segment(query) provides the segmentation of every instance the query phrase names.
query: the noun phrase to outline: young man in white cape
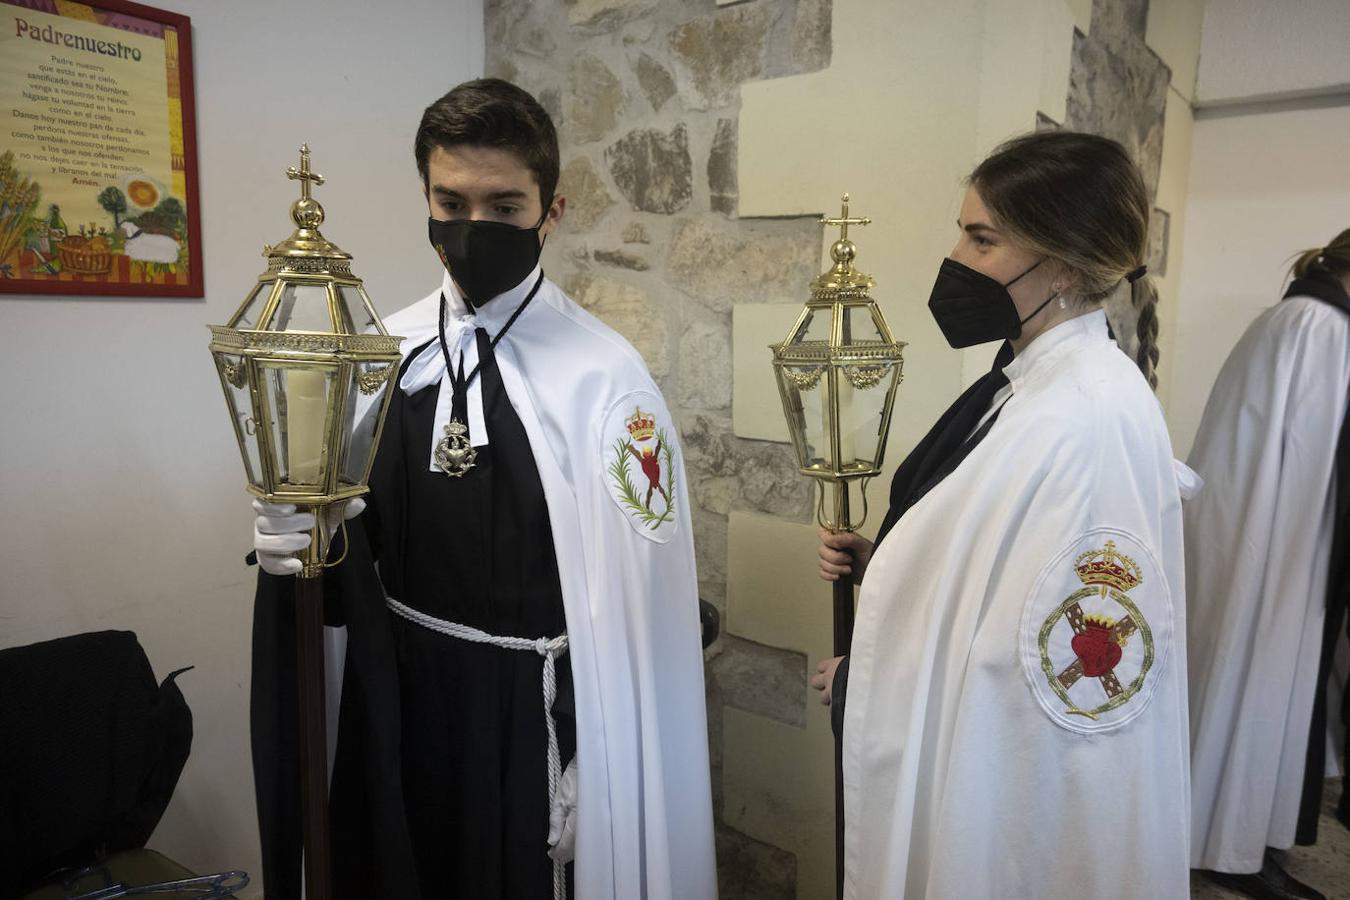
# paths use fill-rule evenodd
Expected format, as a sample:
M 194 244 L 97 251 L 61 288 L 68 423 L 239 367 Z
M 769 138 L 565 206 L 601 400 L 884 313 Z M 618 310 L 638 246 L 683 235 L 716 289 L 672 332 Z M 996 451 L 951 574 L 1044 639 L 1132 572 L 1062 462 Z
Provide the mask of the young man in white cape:
M 1310 251 L 1295 265 L 1294 278 L 1283 300 L 1257 317 L 1227 359 L 1208 400 L 1189 462 L 1207 482 L 1204 490 L 1186 510 L 1193 772 L 1193 865 L 1223 885 L 1256 897 L 1315 898 L 1323 895 L 1289 876 L 1271 851 L 1315 843 L 1326 765 L 1327 729 L 1326 684 L 1350 593 L 1350 424 L 1350 230 L 1325 247 Z
M 1050 131 L 1009 141 L 973 172 L 959 218 L 960 239 L 935 281 L 929 307 L 953 348 L 1006 339 L 993 370 L 958 399 L 898 469 L 876 548 L 861 538 L 823 533 L 822 575 L 834 579 L 864 568 L 849 664 L 823 663 L 814 682 L 825 701 L 842 705 L 845 832 L 844 896 L 853 900 L 880 898 L 1183 898 L 1188 896 L 1188 773 L 1180 482 L 1160 408 L 1148 385 L 1156 355 L 1155 293 L 1143 277 L 1149 202 L 1139 173 L 1118 143 L 1090 135 Z M 1138 364 L 1119 352 L 1099 301 L 1127 282 L 1140 312 Z
M 676 427 L 655 383 L 634 348 L 546 280 L 537 262 L 543 241 L 563 216 L 555 128 L 534 97 L 504 81 L 485 79 L 460 85 L 426 110 L 415 144 L 428 204 L 430 241 L 448 271 L 429 296 L 385 320 L 389 333 L 402 336 L 404 361 L 372 474 L 368 508 L 350 522 L 348 558 L 328 576 L 334 619 L 347 625 L 348 641 L 332 792 L 333 848 L 339 897 L 448 897 L 712 898 L 716 891 L 700 633 L 687 492 Z M 286 793 L 286 708 L 258 671 L 284 672 L 286 579 L 262 575 L 255 624 L 254 740 L 268 896 L 287 896 L 296 881 L 296 824 Z M 309 520 L 284 508 L 260 507 L 254 544 L 264 568 L 279 575 L 295 569 L 289 554 L 306 545 Z

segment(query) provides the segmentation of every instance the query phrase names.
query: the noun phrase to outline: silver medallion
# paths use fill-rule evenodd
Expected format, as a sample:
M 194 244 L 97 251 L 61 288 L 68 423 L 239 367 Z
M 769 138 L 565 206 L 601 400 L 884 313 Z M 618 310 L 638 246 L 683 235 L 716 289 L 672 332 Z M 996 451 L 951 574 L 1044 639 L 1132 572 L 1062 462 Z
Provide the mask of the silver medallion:
M 475 466 L 476 452 L 467 436 L 468 430 L 466 426 L 456 419 L 452 419 L 445 427 L 445 435 L 437 444 L 434 455 L 435 463 L 450 477 L 461 477 Z

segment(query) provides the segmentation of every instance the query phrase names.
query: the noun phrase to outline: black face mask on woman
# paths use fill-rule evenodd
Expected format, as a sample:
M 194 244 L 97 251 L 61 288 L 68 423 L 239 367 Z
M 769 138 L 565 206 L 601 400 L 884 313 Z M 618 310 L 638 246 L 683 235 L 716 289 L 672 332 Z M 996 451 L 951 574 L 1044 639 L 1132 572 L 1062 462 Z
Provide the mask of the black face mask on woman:
M 519 284 L 537 266 L 542 247 L 538 232 L 547 215 L 547 207 L 536 226 L 525 228 L 499 222 L 461 219 L 446 221 L 429 218 L 428 230 L 430 242 L 468 302 L 475 308 L 482 306 L 495 297 Z
M 1005 284 L 978 271 L 949 258 L 944 259 L 930 294 L 929 308 L 944 336 L 953 348 L 963 348 L 997 340 L 1010 340 L 1020 337 L 1023 325 L 1042 311 L 1059 293 L 1054 293 L 1026 318 L 1020 318 L 1015 304 L 1007 289 L 1045 261 L 1044 257 L 1024 272 Z

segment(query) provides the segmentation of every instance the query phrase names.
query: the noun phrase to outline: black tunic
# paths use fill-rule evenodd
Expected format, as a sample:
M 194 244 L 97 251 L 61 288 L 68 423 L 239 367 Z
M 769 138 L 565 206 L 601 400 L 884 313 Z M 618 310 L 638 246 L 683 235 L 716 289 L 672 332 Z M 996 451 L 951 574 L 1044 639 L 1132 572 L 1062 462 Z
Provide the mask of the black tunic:
M 410 396 L 395 392 L 371 478 L 369 508 L 351 524 L 349 558 L 325 579 L 330 614 L 348 625 L 348 649 L 337 756 L 332 783 L 333 860 L 338 897 L 528 898 L 552 896 L 552 868 L 548 856 L 547 741 L 542 692 L 542 657 L 535 653 L 474 644 L 430 631 L 385 609 L 383 592 L 421 612 L 500 636 L 553 637 L 566 627 L 547 505 L 526 433 L 505 392 L 485 332 L 477 331 L 484 413 L 491 443 L 478 449 L 475 467 L 458 479 L 428 468 L 439 385 Z M 576 752 L 570 666 L 565 655 L 557 663 L 559 691 L 555 709 L 563 764 Z M 269 897 L 280 896 L 266 862 L 287 867 L 280 884 L 290 885 L 295 853 L 267 852 L 270 844 L 292 844 L 273 823 L 270 842 L 261 776 L 258 790 Z M 255 650 L 255 769 L 259 768 L 257 659 Z M 290 589 L 290 580 L 264 576 L 260 581 Z M 273 816 L 288 804 L 272 797 Z M 378 562 L 378 582 L 369 566 Z

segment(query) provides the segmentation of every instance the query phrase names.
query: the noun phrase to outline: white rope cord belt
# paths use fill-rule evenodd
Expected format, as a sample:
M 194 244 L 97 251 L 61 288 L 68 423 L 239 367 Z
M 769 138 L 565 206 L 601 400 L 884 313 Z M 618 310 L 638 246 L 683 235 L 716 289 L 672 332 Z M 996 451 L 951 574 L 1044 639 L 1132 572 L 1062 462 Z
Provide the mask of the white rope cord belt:
M 527 638 L 495 636 L 471 627 L 437 618 L 408 607 L 392 597 L 386 597 L 387 607 L 407 620 L 435 632 L 470 642 L 490 645 L 509 650 L 533 651 L 543 657 L 542 689 L 548 744 L 547 750 L 548 800 L 550 813 L 553 809 L 561 773 L 561 760 L 553 709 L 557 691 L 556 659 L 568 651 L 568 638 L 566 633 L 550 638 L 531 639 Z M 565 864 L 558 860 L 553 860 L 553 895 L 556 900 L 565 900 Z

